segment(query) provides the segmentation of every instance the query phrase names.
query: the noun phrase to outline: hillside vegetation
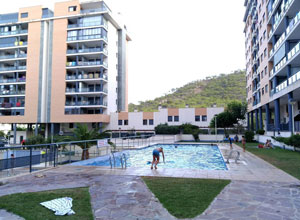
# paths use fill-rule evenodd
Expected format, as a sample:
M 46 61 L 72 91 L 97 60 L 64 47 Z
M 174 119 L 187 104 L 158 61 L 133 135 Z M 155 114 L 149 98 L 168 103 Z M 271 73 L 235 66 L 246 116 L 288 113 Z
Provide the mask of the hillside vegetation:
M 138 105 L 133 104 L 129 104 L 129 111 L 134 111 L 135 108 L 139 111 L 157 111 L 159 104 L 164 108 L 184 108 L 187 104 L 190 107 L 211 107 L 214 103 L 218 107 L 222 107 L 226 106 L 230 102 L 235 100 L 238 101 L 246 101 L 246 87 L 245 72 L 240 70 L 230 74 L 220 74 L 219 76 L 207 77 L 206 79 L 194 81 L 185 85 L 182 87 L 171 90 L 171 93 L 157 98 L 153 100 L 149 100 L 144 102 L 141 101 Z

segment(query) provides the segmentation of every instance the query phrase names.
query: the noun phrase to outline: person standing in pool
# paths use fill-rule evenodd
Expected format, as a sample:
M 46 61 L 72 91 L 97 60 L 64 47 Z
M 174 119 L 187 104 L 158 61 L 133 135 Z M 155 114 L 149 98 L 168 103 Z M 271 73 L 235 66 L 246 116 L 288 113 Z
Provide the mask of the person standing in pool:
M 153 160 L 151 165 L 151 169 L 153 169 L 153 164 L 155 165 L 155 169 L 157 169 L 157 164 L 159 163 L 160 153 L 162 153 L 164 163 L 165 163 L 165 159 L 163 149 L 162 147 L 158 148 L 157 148 L 153 150 Z

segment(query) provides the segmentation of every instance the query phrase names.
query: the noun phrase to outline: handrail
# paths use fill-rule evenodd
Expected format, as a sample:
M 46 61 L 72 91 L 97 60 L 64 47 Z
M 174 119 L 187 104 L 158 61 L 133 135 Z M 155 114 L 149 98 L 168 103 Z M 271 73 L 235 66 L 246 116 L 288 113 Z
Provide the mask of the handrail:
M 227 163 L 229 164 L 229 160 L 234 152 L 237 152 L 237 155 L 235 159 L 235 163 L 237 163 L 237 159 L 238 161 L 240 157 L 240 152 L 236 150 L 232 150 L 234 149 L 230 150 L 230 152 L 226 162 Z

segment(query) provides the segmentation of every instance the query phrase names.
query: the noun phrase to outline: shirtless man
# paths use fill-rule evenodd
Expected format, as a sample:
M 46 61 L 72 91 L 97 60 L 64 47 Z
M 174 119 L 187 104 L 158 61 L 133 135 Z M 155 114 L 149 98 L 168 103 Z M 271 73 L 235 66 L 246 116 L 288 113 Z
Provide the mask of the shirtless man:
M 153 160 L 151 165 L 151 169 L 153 169 L 153 164 L 155 165 L 155 169 L 157 169 L 157 164 L 159 163 L 160 153 L 162 153 L 164 163 L 165 163 L 165 159 L 163 149 L 162 147 L 158 148 L 157 148 L 153 150 Z

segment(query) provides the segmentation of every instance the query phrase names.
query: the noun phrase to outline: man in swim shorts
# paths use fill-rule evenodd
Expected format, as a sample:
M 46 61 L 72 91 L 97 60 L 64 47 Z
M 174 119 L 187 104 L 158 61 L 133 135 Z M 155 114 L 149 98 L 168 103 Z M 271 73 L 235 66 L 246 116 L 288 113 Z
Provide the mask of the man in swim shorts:
M 151 169 L 153 169 L 153 164 L 155 165 L 155 169 L 157 169 L 157 165 L 159 162 L 160 153 L 162 153 L 164 163 L 165 161 L 165 159 L 163 149 L 162 147 L 158 148 L 157 148 L 153 150 L 153 160 L 151 165 Z

